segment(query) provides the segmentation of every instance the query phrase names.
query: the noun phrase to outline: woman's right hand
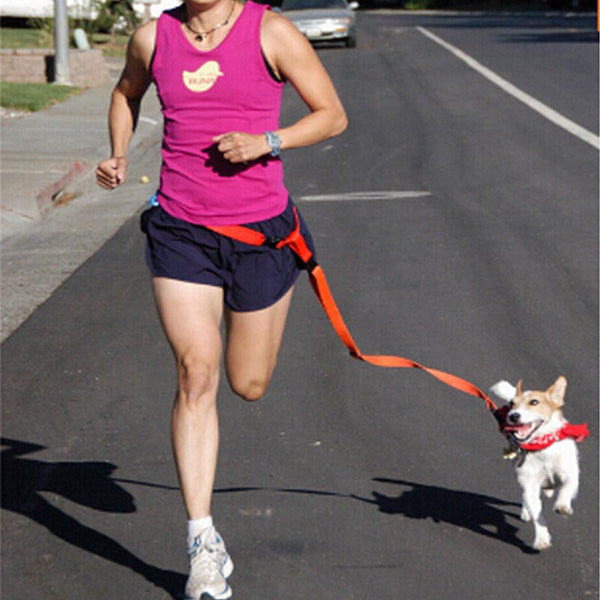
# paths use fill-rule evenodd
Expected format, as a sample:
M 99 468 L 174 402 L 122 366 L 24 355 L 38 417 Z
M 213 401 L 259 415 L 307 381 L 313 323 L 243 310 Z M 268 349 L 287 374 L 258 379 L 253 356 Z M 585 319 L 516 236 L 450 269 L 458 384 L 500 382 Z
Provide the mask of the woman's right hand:
M 126 172 L 128 163 L 126 157 L 112 157 L 99 163 L 96 170 L 96 177 L 98 185 L 108 190 L 113 190 L 122 184 L 126 178 Z

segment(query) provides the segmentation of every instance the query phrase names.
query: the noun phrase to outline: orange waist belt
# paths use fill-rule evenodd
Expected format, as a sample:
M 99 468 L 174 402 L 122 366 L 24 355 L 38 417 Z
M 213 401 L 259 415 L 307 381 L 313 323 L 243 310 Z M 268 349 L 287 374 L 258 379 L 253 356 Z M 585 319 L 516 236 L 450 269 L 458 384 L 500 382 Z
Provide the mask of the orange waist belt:
M 311 284 L 336 333 L 354 358 L 380 367 L 397 368 L 414 368 L 422 370 L 449 386 L 485 401 L 488 410 L 500 421 L 501 417 L 497 414 L 498 408 L 490 398 L 476 386 L 462 378 L 439 370 L 426 367 L 412 360 L 398 356 L 384 355 L 365 355 L 360 351 L 342 317 L 331 292 L 322 268 L 317 264 L 300 231 L 299 221 L 296 207 L 294 207 L 295 221 L 295 226 L 292 232 L 284 239 L 267 238 L 263 233 L 241 226 L 208 226 L 207 228 L 220 234 L 241 242 L 251 245 L 258 246 L 266 245 L 278 249 L 288 246 L 300 259 L 304 264 L 308 272 Z

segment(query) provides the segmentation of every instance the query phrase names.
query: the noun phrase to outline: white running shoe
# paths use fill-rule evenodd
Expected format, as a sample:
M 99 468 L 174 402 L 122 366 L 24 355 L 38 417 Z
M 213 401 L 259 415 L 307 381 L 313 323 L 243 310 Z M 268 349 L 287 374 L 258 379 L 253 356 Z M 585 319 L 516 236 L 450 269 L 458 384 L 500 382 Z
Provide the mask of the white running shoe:
M 214 527 L 210 527 L 195 538 L 193 546 L 188 552 L 190 560 L 190 572 L 185 589 L 185 600 L 205 600 L 206 596 L 216 600 L 226 600 L 232 596 L 232 591 L 226 580 L 234 570 L 233 562 L 227 552 L 223 540 L 217 532 Z

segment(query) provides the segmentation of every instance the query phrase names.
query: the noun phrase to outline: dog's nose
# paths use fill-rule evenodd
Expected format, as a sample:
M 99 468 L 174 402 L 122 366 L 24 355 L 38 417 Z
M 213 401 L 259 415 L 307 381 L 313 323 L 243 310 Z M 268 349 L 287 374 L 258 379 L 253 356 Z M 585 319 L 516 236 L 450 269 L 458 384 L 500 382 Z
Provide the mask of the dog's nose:
M 510 414 L 509 412 L 508 418 L 509 422 L 514 423 L 518 423 L 520 420 L 520 413 L 516 412 L 511 412 Z

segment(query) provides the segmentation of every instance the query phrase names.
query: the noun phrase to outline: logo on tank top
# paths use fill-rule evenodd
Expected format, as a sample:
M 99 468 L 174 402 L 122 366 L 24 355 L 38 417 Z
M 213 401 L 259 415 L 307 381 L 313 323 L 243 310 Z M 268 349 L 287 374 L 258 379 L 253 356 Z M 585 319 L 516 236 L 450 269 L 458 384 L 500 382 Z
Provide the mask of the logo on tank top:
M 214 85 L 218 78 L 223 75 L 220 69 L 220 65 L 215 61 L 207 61 L 194 72 L 183 70 L 183 82 L 188 89 L 194 92 L 204 92 L 208 90 Z

